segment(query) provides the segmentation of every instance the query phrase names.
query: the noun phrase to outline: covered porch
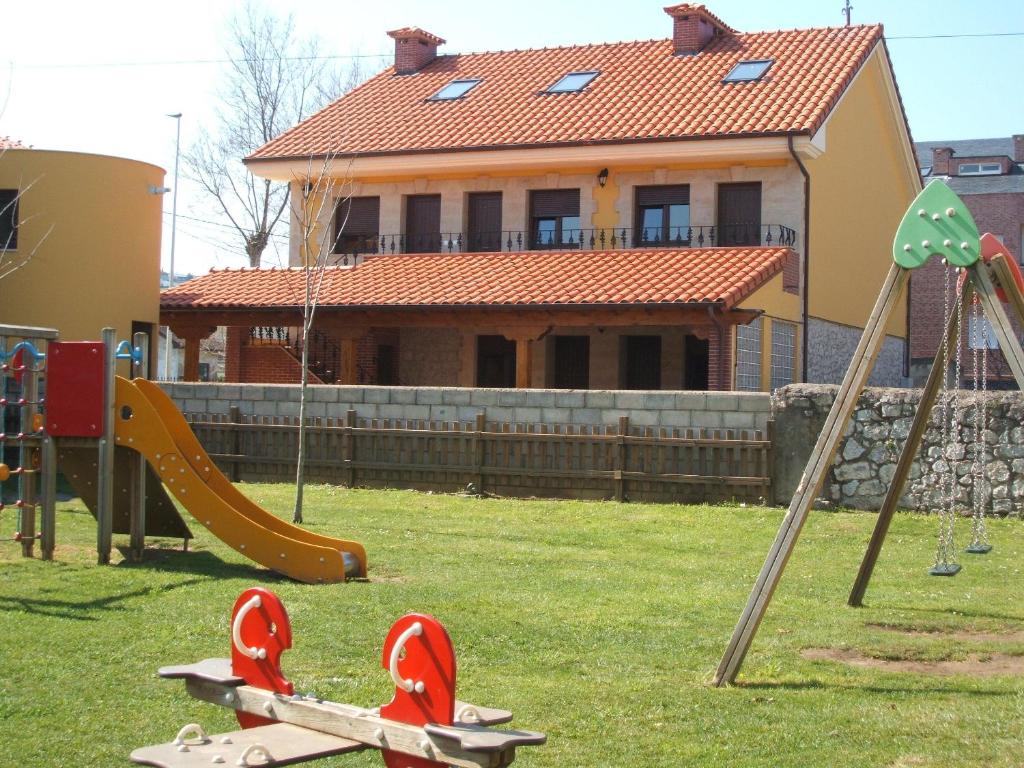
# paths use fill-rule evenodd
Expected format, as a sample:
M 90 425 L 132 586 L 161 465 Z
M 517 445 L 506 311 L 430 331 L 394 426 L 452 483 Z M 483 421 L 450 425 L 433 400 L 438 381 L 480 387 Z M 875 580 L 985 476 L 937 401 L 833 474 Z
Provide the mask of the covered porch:
M 200 341 L 221 326 L 227 326 L 226 381 L 253 383 L 297 383 L 302 343 L 309 345 L 311 383 L 586 389 L 696 389 L 727 390 L 732 388 L 734 326 L 754 320 L 760 312 L 736 305 L 777 275 L 792 252 L 787 248 L 713 248 L 603 252 L 578 251 L 472 254 L 426 254 L 376 257 L 350 268 L 332 267 L 324 270 L 313 330 L 304 341 L 301 334 L 306 269 L 216 271 L 163 293 L 160 319 L 185 341 L 185 380 L 198 379 Z

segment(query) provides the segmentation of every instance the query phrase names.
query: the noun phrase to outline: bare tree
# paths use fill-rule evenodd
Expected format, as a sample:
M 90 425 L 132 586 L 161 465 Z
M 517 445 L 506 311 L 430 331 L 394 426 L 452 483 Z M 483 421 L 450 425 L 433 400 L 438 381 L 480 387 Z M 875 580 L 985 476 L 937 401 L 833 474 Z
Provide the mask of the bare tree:
M 22 201 L 26 193 L 39 181 L 38 177 L 26 183 L 21 177 L 15 190 L 4 190 L 0 195 L 0 280 L 6 277 L 27 265 L 36 254 L 53 230 L 53 223 L 37 238 L 31 243 L 26 243 L 23 234 L 19 237 L 19 233 L 23 232 L 25 225 L 40 214 L 24 215 Z M 5 137 L 0 137 L 0 164 L 11 161 L 14 156 L 8 157 L 8 152 L 17 152 L 29 149 L 19 142 Z
M 359 82 L 363 74 L 358 63 L 343 70 L 329 57 L 321 56 L 317 39 L 303 39 L 296 33 L 293 17 L 278 18 L 254 3 L 248 3 L 230 23 L 229 72 L 220 92 L 220 106 L 211 127 L 202 129 L 198 139 L 183 157 L 190 176 L 210 195 L 241 238 L 250 267 L 257 267 L 274 231 L 288 207 L 289 185 L 255 177 L 239 161 Z
M 330 265 L 335 243 L 346 228 L 349 208 L 344 203 L 352 197 L 351 159 L 342 178 L 332 178 L 335 156 L 328 156 L 314 168 L 313 159 L 308 160 L 305 174 L 294 185 L 298 191 L 292 202 L 292 216 L 297 225 L 294 235 L 299 238 L 303 299 L 303 317 L 299 337 L 301 345 L 298 445 L 296 475 L 296 494 L 292 522 L 302 523 L 306 437 L 306 402 L 309 377 L 309 342 L 326 272 Z M 334 226 L 339 208 L 346 212 Z

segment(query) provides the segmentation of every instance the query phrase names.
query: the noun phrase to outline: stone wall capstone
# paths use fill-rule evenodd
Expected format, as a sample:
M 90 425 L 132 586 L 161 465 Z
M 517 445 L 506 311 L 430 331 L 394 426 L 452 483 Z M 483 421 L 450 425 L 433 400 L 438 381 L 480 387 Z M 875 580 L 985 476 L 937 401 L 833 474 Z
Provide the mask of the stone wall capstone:
M 956 395 L 946 394 L 949 423 L 944 437 L 942 399 L 934 408 L 917 457 L 900 500 L 900 508 L 937 512 L 953 490 L 956 508 L 969 512 L 977 493 L 990 513 L 1020 515 L 1024 502 L 1024 396 L 1018 392 L 976 393 L 962 390 Z M 921 390 L 870 388 L 864 391 L 819 496 L 836 506 L 876 511 L 881 505 L 920 402 Z M 797 384 L 777 390 L 772 396 L 775 459 L 773 480 L 776 502 L 784 505 L 793 494 L 837 393 L 838 386 Z M 984 407 L 980 410 L 982 482 L 972 482 L 976 452 L 975 415 L 978 404 Z M 950 469 L 955 471 L 956 481 L 950 485 Z

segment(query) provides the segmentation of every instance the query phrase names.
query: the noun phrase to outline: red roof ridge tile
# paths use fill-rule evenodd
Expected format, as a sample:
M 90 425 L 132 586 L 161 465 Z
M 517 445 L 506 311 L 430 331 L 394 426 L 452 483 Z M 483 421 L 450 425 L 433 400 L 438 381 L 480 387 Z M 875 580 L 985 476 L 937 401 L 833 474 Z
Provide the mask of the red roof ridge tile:
M 703 16 L 714 24 L 731 33 L 738 32 L 717 16 L 709 11 L 703 4 L 680 3 L 675 5 L 669 6 L 662 9 L 669 15 L 674 17 L 686 14 L 697 14 Z
M 417 39 L 421 39 L 435 45 L 441 45 L 446 43 L 446 40 L 417 26 L 408 26 L 389 31 L 386 34 L 394 39 L 410 38 Z

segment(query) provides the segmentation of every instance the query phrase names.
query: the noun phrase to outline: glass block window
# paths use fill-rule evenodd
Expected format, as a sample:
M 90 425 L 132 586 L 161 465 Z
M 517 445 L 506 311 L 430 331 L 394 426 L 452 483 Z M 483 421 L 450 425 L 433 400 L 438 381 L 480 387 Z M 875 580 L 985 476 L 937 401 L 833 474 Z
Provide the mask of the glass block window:
M 986 317 L 972 315 L 968 317 L 968 347 L 973 350 L 994 349 L 998 349 L 998 344 L 990 322 Z
M 771 389 L 774 390 L 780 387 L 793 383 L 795 367 L 797 328 L 795 324 L 782 321 L 774 320 L 772 324 L 771 373 Z
M 761 387 L 762 333 L 762 318 L 759 317 L 747 325 L 736 325 L 736 389 L 742 391 L 760 391 Z

